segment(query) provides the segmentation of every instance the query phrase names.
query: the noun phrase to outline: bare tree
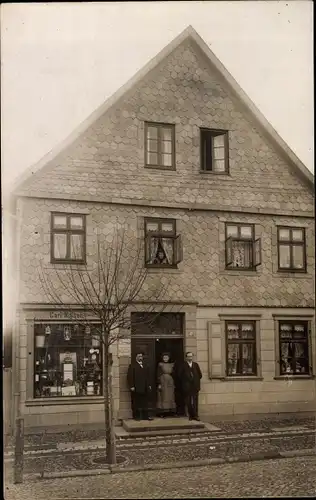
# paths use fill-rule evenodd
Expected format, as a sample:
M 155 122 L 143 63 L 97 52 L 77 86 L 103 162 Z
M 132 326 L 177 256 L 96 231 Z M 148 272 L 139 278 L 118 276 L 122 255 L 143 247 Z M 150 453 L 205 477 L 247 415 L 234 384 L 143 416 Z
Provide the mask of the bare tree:
M 162 300 L 166 286 L 159 279 L 147 284 L 148 270 L 144 265 L 143 249 L 140 243 L 135 247 L 135 239 L 127 237 L 127 228 L 120 229 L 116 226 L 109 234 L 96 235 L 93 261 L 90 266 L 74 264 L 60 265 L 53 270 L 46 270 L 42 261 L 39 272 L 42 288 L 45 294 L 56 307 L 72 310 L 77 305 L 84 314 L 84 322 L 88 326 L 91 322 L 91 315 L 97 318 L 98 328 L 85 328 L 86 334 L 98 339 L 102 347 L 102 372 L 106 442 L 106 463 L 111 464 L 116 464 L 116 451 L 113 414 L 112 369 L 113 359 L 110 346 L 126 335 L 126 331 L 131 329 L 131 313 L 133 309 L 137 310 L 137 302 L 141 301 L 145 304 L 141 309 L 146 313 L 137 317 L 140 322 L 150 325 L 165 308 Z M 71 250 L 76 253 L 76 247 Z

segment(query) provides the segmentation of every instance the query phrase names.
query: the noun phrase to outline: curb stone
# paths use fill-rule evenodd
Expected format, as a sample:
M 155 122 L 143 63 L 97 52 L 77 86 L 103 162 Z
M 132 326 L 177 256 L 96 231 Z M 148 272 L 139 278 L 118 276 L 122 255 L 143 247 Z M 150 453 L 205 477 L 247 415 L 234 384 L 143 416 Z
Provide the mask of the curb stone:
M 316 446 L 315 448 L 309 449 L 303 449 L 299 450 L 287 451 L 280 452 L 280 453 L 283 458 L 287 458 L 305 456 L 311 456 L 315 455 L 316 457 Z
M 59 479 L 61 478 L 80 477 L 96 475 L 103 475 L 110 474 L 111 472 L 109 468 L 104 469 L 82 470 L 72 471 L 58 472 L 54 473 L 44 472 L 44 474 L 39 477 L 36 478 L 40 480 L 51 479 Z
M 64 478 L 101 475 L 134 472 L 161 470 L 196 467 L 220 465 L 245 462 L 275 459 L 282 459 L 307 456 L 316 456 L 316 448 L 314 449 L 307 449 L 279 452 L 264 452 L 251 455 L 243 455 L 235 457 L 216 458 L 196 460 L 186 461 L 171 463 L 154 464 L 141 466 L 134 466 L 120 467 L 115 465 L 102 469 L 78 470 L 56 473 L 44 473 L 44 476 L 37 477 L 40 480 Z

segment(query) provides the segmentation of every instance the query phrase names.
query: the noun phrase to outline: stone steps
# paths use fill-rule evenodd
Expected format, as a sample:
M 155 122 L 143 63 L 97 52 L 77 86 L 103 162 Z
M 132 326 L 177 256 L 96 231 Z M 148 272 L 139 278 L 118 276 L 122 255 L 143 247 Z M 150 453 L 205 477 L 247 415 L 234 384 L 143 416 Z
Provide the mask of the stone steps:
M 195 429 L 201 429 L 205 427 L 205 424 L 202 422 L 193 420 L 191 421 L 186 418 L 180 418 L 156 418 L 152 420 L 142 420 L 138 421 L 130 419 L 128 420 L 123 420 L 122 424 L 124 429 L 128 432 L 160 431 L 162 430 Z
M 220 429 L 213 425 L 198 421 L 190 421 L 186 418 L 166 418 L 164 419 L 155 419 L 151 421 L 146 421 L 124 420 L 122 423 L 122 427 L 116 427 L 115 431 L 117 437 L 121 439 L 136 438 L 162 437 L 187 436 L 212 432 L 220 431 Z

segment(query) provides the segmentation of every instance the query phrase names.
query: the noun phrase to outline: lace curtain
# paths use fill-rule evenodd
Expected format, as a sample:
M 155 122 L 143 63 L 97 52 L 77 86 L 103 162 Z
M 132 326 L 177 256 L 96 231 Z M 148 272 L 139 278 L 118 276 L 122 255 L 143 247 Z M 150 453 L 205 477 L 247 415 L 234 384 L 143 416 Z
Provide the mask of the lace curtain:
M 154 261 L 157 257 L 158 250 L 159 244 L 160 243 L 162 249 L 163 249 L 167 263 L 171 265 L 173 262 L 173 240 L 170 238 L 161 238 L 151 237 L 150 242 L 150 263 L 154 263 Z
M 158 248 L 158 244 L 159 242 L 158 238 L 156 238 L 152 237 L 151 239 L 150 237 L 150 263 L 153 263 L 155 258 L 156 258 Z
M 168 264 L 172 264 L 173 262 L 173 240 L 169 238 L 162 238 L 161 241 L 162 246 L 164 250 Z
M 233 266 L 236 267 L 251 267 L 252 265 L 252 246 L 249 242 L 243 241 L 233 241 L 232 244 Z

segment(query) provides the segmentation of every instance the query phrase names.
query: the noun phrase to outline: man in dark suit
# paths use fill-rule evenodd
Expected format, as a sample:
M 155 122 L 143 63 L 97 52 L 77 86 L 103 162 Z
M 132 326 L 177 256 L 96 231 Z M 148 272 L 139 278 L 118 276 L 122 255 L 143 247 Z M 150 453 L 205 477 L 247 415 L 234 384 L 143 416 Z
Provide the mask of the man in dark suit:
M 148 414 L 148 396 L 152 389 L 150 383 L 150 376 L 148 368 L 143 363 L 143 353 L 136 353 L 136 360 L 129 365 L 127 376 L 128 385 L 131 392 L 131 398 L 133 419 L 138 420 L 144 419 L 145 420 L 153 420 Z
M 182 386 L 189 418 L 191 420 L 200 420 L 198 414 L 198 396 L 200 389 L 200 382 L 202 375 L 199 365 L 193 361 L 193 356 L 192 352 L 186 352 L 186 360 L 182 366 L 181 375 Z

